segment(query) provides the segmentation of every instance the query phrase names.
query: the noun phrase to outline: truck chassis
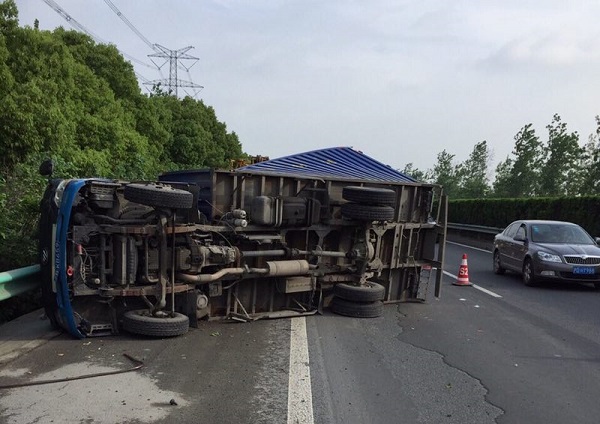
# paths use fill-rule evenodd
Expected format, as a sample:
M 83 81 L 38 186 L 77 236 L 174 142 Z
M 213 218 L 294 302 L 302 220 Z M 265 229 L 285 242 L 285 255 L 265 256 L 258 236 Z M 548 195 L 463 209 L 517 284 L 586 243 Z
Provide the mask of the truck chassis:
M 339 314 L 355 317 L 380 317 L 385 303 L 425 299 L 432 276 L 435 282 L 435 296 L 439 295 L 446 229 L 447 202 L 440 186 L 429 184 L 337 178 L 321 178 L 226 170 L 195 170 L 163 174 L 155 182 L 133 182 L 98 179 L 51 180 L 42 200 L 40 226 L 40 260 L 42 267 L 44 307 L 52 325 L 78 337 L 117 334 L 122 329 L 135 334 L 163 337 L 183 334 L 200 319 L 224 319 L 241 321 L 315 314 L 327 307 Z

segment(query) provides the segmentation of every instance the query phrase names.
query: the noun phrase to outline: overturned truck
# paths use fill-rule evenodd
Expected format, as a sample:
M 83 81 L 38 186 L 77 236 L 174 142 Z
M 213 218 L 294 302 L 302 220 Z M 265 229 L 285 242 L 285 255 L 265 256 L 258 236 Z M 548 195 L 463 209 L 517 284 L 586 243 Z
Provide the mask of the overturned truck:
M 51 324 L 77 337 L 116 334 L 122 329 L 135 334 L 163 337 L 183 334 L 200 319 L 225 319 L 242 321 L 313 314 L 327 310 L 353 317 L 380 317 L 386 303 L 425 299 L 430 287 L 439 295 L 446 229 L 447 203 L 440 186 L 420 183 L 350 148 L 331 148 L 262 162 L 232 170 L 206 169 L 165 173 L 153 182 L 131 182 L 101 179 L 51 179 L 41 203 L 40 252 L 43 304 Z M 48 176 L 51 172 L 47 162 L 40 170 Z

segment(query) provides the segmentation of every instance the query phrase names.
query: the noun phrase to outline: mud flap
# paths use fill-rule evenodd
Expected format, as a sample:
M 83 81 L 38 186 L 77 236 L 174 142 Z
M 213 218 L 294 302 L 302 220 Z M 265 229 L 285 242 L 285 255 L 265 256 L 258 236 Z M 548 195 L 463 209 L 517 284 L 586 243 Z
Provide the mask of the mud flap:
M 189 325 L 194 328 L 198 328 L 197 308 L 197 304 L 198 294 L 196 290 L 191 290 L 186 292 L 182 293 L 176 295 L 176 301 L 175 310 L 178 312 L 188 316 L 189 320 Z

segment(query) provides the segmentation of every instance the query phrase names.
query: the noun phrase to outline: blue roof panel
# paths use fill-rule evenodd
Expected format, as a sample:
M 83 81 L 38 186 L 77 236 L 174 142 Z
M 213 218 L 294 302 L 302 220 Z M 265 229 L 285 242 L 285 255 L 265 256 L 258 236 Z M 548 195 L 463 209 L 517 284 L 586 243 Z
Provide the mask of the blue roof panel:
M 390 167 L 350 147 L 333 147 L 301 153 L 245 166 L 237 169 L 236 172 L 248 172 L 291 175 L 309 177 L 354 179 L 387 182 L 417 182 L 417 180 Z

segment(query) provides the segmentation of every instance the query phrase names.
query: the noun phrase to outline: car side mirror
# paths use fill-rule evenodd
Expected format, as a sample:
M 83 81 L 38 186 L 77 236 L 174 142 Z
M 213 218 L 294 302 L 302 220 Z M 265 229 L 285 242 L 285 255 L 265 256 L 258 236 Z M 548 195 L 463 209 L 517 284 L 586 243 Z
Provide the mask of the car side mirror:
M 519 235 L 515 235 L 514 240 L 516 241 L 520 241 L 526 243 L 527 243 L 527 238 L 523 236 Z
M 47 159 L 42 162 L 39 168 L 39 171 L 40 175 L 45 176 L 51 176 L 53 172 L 54 168 L 54 163 L 51 159 Z
M 596 243 L 596 244 L 600 245 L 600 237 L 595 237 L 594 239 Z

